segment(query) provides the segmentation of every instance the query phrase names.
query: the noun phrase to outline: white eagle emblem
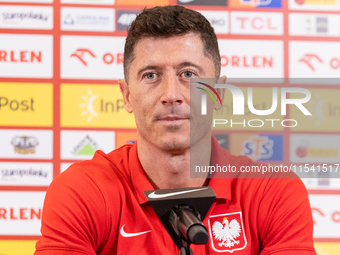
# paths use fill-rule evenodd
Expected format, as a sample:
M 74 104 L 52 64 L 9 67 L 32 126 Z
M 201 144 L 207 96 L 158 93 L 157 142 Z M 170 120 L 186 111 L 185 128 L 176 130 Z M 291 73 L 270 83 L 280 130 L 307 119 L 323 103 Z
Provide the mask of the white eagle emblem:
M 239 222 L 235 219 L 231 220 L 230 224 L 227 217 L 223 218 L 223 222 L 221 224 L 219 221 L 215 221 L 212 227 L 213 234 L 216 240 L 221 241 L 223 241 L 217 244 L 221 247 L 224 246 L 228 248 L 229 248 L 233 247 L 236 243 L 236 245 L 239 244 L 239 241 L 234 240 L 239 237 L 241 232 L 241 228 Z

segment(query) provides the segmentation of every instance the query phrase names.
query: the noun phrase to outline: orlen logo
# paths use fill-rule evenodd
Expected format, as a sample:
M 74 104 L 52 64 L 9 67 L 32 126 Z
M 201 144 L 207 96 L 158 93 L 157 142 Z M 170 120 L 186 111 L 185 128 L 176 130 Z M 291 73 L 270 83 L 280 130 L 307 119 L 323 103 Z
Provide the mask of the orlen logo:
M 95 58 L 97 57 L 91 50 L 87 49 L 79 48 L 69 57 L 73 58 L 71 57 L 76 57 L 84 66 L 88 66 L 88 62 L 91 61 L 91 58 Z M 124 54 L 122 53 L 113 54 L 111 53 L 105 53 L 102 57 L 103 62 L 106 64 L 110 64 L 114 63 L 119 64 L 123 64 L 124 56 Z
M 315 72 L 318 65 L 323 64 L 328 64 L 330 68 L 334 69 L 336 70 L 340 68 L 340 59 L 336 57 L 332 58 L 328 61 L 327 62 L 325 61 L 320 57 L 316 54 L 306 54 L 298 61 L 304 63 L 314 72 Z
M 125 37 L 103 36 L 75 36 L 61 35 L 61 65 L 60 74 L 61 78 L 70 79 L 117 80 L 123 78 L 123 65 L 124 53 L 123 55 L 125 41 Z
M 0 77 L 30 78 L 53 78 L 53 36 L 51 35 L 16 34 L 8 34 L 0 33 Z
M 40 63 L 42 60 L 42 52 L 40 51 L 13 51 L 15 50 L 10 51 L 0 50 L 0 62 L 19 62 L 26 63 L 24 62 L 31 63 L 36 62 Z
M 332 222 L 336 224 L 336 223 L 339 224 L 340 222 L 340 211 L 335 211 L 331 212 L 331 214 L 326 216 L 326 213 L 320 208 L 314 207 L 310 209 L 312 209 L 313 217 L 313 221 L 314 225 L 318 225 L 318 221 L 316 219 L 321 216 L 322 217 L 329 217 Z
M 257 68 L 272 68 L 274 64 L 274 58 L 271 56 L 245 56 L 247 55 L 241 56 L 234 56 L 236 55 L 231 56 L 221 55 L 221 66 L 223 67 L 232 66 L 230 67 L 250 68 L 250 67 Z
M 318 55 L 314 54 L 306 54 L 298 61 L 305 63 L 312 71 L 316 71 L 315 70 L 314 64 L 311 64 L 315 62 L 323 63 L 323 61 Z
M 36 219 L 41 220 L 42 210 L 41 208 L 37 209 L 33 208 L 0 208 L 0 220 L 31 220 Z

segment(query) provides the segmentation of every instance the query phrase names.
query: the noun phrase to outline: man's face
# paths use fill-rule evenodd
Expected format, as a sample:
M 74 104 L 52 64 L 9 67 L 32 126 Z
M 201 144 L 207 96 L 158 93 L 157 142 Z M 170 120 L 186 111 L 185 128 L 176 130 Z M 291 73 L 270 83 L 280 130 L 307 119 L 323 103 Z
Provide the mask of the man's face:
M 174 36 L 167 38 L 144 38 L 137 43 L 134 50 L 134 59 L 130 66 L 129 73 L 129 83 L 127 87 L 121 80 L 120 84 L 124 98 L 125 108 L 130 112 L 134 112 L 138 132 L 139 136 L 138 139 L 143 139 L 165 150 L 182 150 L 190 148 L 190 119 L 193 126 L 194 118 L 193 112 L 190 112 L 190 78 L 212 78 L 215 74 L 214 62 L 204 55 L 203 44 L 198 34 L 190 33 L 181 36 Z M 198 128 L 204 132 L 197 139 L 204 136 L 210 129 L 210 123 L 204 128 Z M 200 125 L 200 122 L 194 125 Z

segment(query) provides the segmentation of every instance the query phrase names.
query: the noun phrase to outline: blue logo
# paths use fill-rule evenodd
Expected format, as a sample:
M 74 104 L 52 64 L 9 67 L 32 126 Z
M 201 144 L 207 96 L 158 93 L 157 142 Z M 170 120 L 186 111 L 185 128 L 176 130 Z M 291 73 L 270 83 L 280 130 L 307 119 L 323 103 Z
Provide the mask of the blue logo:
M 242 146 L 242 150 L 241 154 L 247 156 L 256 161 L 283 161 L 283 135 L 263 135 L 261 134 L 257 136 L 251 136 L 250 138 L 243 142 Z
M 282 1 L 280 0 L 231 0 L 231 6 L 243 7 L 252 8 L 281 8 L 282 6 Z

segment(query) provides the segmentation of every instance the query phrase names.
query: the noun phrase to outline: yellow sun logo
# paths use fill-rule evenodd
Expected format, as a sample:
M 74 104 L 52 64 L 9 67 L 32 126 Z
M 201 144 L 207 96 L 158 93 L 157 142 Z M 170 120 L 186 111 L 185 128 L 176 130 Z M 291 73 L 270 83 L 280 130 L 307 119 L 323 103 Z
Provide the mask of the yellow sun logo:
M 94 95 L 90 89 L 87 90 L 88 96 L 84 95 L 81 96 L 81 98 L 86 102 L 84 103 L 80 103 L 79 106 L 81 108 L 88 108 L 81 113 L 82 116 L 89 115 L 87 119 L 87 122 L 89 122 L 94 118 L 92 117 L 96 117 L 100 116 L 94 110 L 94 108 L 93 103 L 98 96 L 99 96 L 98 94 Z

